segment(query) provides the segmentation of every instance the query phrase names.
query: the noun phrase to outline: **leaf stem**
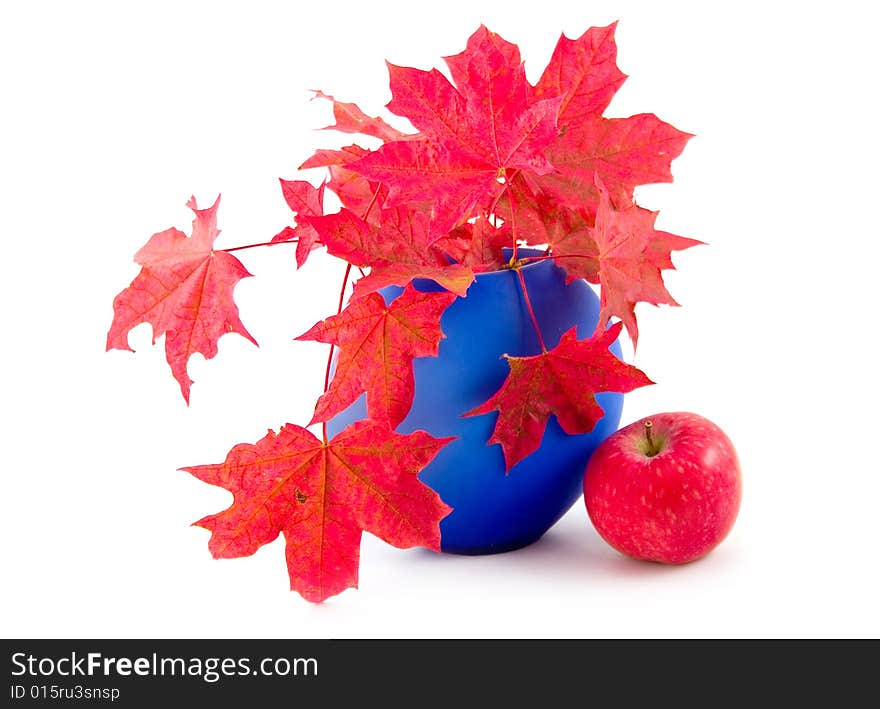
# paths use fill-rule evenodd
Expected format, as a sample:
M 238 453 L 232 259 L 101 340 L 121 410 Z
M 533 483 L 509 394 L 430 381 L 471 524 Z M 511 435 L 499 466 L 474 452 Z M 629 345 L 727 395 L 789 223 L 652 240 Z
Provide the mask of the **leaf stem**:
M 256 243 L 233 247 L 219 250 L 227 253 L 231 252 L 265 246 L 272 246 L 280 244 L 298 243 L 298 238 L 294 238 L 283 240 L 272 240 L 272 241 Z M 381 185 L 375 191 L 361 219 L 366 219 L 377 199 Z
M 511 267 L 516 271 L 522 290 L 524 301 L 536 332 L 542 353 L 546 353 L 547 349 L 531 302 L 523 273 L 517 260 L 517 251 L 518 247 L 517 228 L 515 212 L 515 204 L 512 190 L 508 189 L 507 192 L 511 214 L 510 219 L 513 244 L 513 248 L 510 263 Z M 505 185 L 509 187 L 509 179 Z
M 535 311 L 532 307 L 532 300 L 529 296 L 529 290 L 526 286 L 526 279 L 523 275 L 520 267 L 520 263 L 516 260 L 517 243 L 516 222 L 516 204 L 513 199 L 513 190 L 509 189 L 510 185 L 510 180 L 505 181 L 505 188 L 507 188 L 507 200 L 510 204 L 510 230 L 513 235 L 513 254 L 510 258 L 510 267 L 514 269 L 519 278 L 519 282 L 523 292 L 523 300 L 525 300 L 526 306 L 538 337 L 538 342 L 541 346 L 541 352 L 547 352 L 547 345 L 544 344 L 544 337 L 541 333 L 541 329 L 535 316 Z M 516 172 L 511 178 L 516 177 Z
M 298 243 L 298 238 L 293 238 L 293 239 L 273 241 L 256 243 L 233 247 L 219 250 L 227 253 L 242 250 L 265 246 L 272 246 L 282 244 Z
M 517 169 L 508 177 L 505 173 L 505 178 L 504 185 L 495 198 L 489 210 L 489 214 L 494 216 L 496 207 L 505 193 L 509 191 L 512 180 L 519 175 L 519 169 Z
M 344 298 L 348 280 L 352 269 L 352 264 L 347 263 L 340 291 L 337 309 L 337 316 L 341 311 L 343 306 Z M 325 370 L 323 392 L 326 393 L 329 387 L 331 369 L 335 345 L 330 344 L 330 349 Z M 322 424 L 322 437 L 324 442 L 327 443 L 327 437 L 326 420 Z
M 342 311 L 347 284 L 353 267 L 351 263 L 347 262 L 338 301 L 336 314 L 338 315 Z M 326 366 L 324 381 L 323 392 L 326 393 L 329 387 L 331 369 L 335 345 L 331 344 Z M 380 184 L 376 189 L 372 197 L 370 202 L 363 213 L 360 219 L 365 220 L 376 202 L 381 186 Z M 326 421 L 322 422 L 322 437 L 324 442 L 328 443 Z M 358 269 L 363 277 L 363 271 L 359 266 Z
M 381 188 L 381 184 L 380 182 L 373 194 L 371 200 L 363 213 L 360 218 L 365 221 L 377 200 Z
M 547 349 L 529 296 L 525 280 L 521 268 L 517 267 L 515 269 L 518 276 L 521 286 L 526 306 L 536 332 L 542 353 L 546 353 Z
M 517 259 L 518 244 L 516 219 L 515 210 L 515 203 L 513 195 L 513 191 L 509 188 L 509 180 L 506 184 L 508 200 L 510 205 L 510 214 L 512 237 L 512 252 L 511 263 L 516 263 Z M 525 283 L 522 279 L 523 288 L 525 293 Z M 526 295 L 527 303 L 528 301 L 528 296 Z
M 546 253 L 542 255 L 530 257 L 525 257 L 519 261 L 524 264 L 548 260 L 553 260 L 565 258 L 574 258 L 591 259 L 595 260 L 599 257 L 597 255 L 581 254 L 556 254 Z

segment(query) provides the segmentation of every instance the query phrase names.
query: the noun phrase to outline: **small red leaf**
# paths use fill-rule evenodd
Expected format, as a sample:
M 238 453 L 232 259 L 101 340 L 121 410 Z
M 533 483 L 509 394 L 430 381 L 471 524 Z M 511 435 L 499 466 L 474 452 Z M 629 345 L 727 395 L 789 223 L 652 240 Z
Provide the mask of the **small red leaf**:
M 280 179 L 284 199 L 297 218 L 297 226 L 293 234 L 284 230 L 274 237 L 272 241 L 287 241 L 295 235 L 298 240 L 296 250 L 296 260 L 298 268 L 302 267 L 315 246 L 319 236 L 312 226 L 301 221 L 300 217 L 311 216 L 318 216 L 323 214 L 323 195 L 325 186 L 324 182 L 317 188 L 307 181 L 297 180 L 291 181 Z
M 288 242 L 297 238 L 298 232 L 297 227 L 288 227 L 284 227 L 284 228 L 271 239 L 271 244 Z
M 277 434 L 271 431 L 255 444 L 239 444 L 232 448 L 224 463 L 183 468 L 202 481 L 230 490 L 234 503 L 224 511 L 201 519 L 195 524 L 212 532 L 208 547 L 215 558 L 233 558 L 251 555 L 283 533 L 291 587 L 309 601 L 320 602 L 351 587 L 358 587 L 359 546 L 363 529 L 399 548 L 423 546 L 438 552 L 440 547 L 439 521 L 451 511 L 432 490 L 418 480 L 417 475 L 452 438 L 436 439 L 421 431 L 403 436 L 373 421 L 362 421 L 346 428 L 326 444 L 302 427 L 287 423 Z
M 192 382 L 187 373 L 186 365 L 191 354 L 198 352 L 208 360 L 217 354 L 217 340 L 227 332 L 235 332 L 257 344 L 241 322 L 233 298 L 233 289 L 239 280 L 250 275 L 238 259 L 226 252 L 212 249 L 219 231 L 215 225 L 220 196 L 210 208 L 199 210 L 193 197 L 187 204 L 195 213 L 191 238 L 174 228 L 154 234 L 145 246 L 137 252 L 134 260 L 143 267 L 129 287 L 118 294 L 114 300 L 114 317 L 107 338 L 107 349 L 130 350 L 127 333 L 139 323 L 150 322 L 153 328 L 153 342 L 164 333 L 167 360 L 187 402 Z
M 619 360 L 608 348 L 618 336 L 621 328 L 619 322 L 607 330 L 598 332 L 588 340 L 578 341 L 574 328 L 563 335 L 558 345 L 550 351 L 527 357 L 506 356 L 510 369 L 509 375 L 500 389 L 486 402 L 464 415 L 471 416 L 500 411 L 489 443 L 501 445 L 508 470 L 539 447 L 549 416 L 553 414 L 564 431 L 571 435 L 590 432 L 605 413 L 595 400 L 595 393 L 609 391 L 625 393 L 642 386 L 653 383 L 640 370 Z

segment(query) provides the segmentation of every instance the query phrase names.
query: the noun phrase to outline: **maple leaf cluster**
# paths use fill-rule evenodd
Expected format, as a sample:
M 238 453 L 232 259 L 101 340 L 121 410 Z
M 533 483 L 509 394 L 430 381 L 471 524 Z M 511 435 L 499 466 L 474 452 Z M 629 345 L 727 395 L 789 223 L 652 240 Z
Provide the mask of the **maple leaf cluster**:
M 600 316 L 594 335 L 581 341 L 570 330 L 552 350 L 545 347 L 536 321 L 541 353 L 508 353 L 509 376 L 495 395 L 465 416 L 499 413 L 489 444 L 500 444 L 508 470 L 538 447 L 551 414 L 568 434 L 588 433 L 604 414 L 593 394 L 603 391 L 627 392 L 652 382 L 639 370 L 617 359 L 608 349 L 624 327 L 637 345 L 636 303 L 676 304 L 664 285 L 661 270 L 672 268 L 671 253 L 701 242 L 655 230 L 656 214 L 634 203 L 635 186 L 671 180 L 670 164 L 691 137 L 650 114 L 608 119 L 602 115 L 626 77 L 617 66 L 614 26 L 590 29 L 573 41 L 562 34 L 549 63 L 534 86 L 528 81 L 518 47 L 480 26 L 461 53 L 444 58 L 449 74 L 388 64 L 392 98 L 387 109 L 408 121 L 415 132 L 407 132 L 320 91 L 314 97 L 331 102 L 335 123 L 326 128 L 379 142 L 376 148 L 358 144 L 316 151 L 299 169 L 323 168 L 327 178 L 317 187 L 307 180 L 281 180 L 282 195 L 296 218 L 267 244 L 294 243 L 297 268 L 319 247 L 348 263 L 338 312 L 296 338 L 330 344 L 336 351 L 336 370 L 318 401 L 310 424 L 324 424 L 366 393 L 368 418 L 343 430 L 329 441 L 291 423 L 255 443 L 235 445 L 223 464 L 186 467 L 194 476 L 233 492 L 232 506 L 197 523 L 211 531 L 210 548 L 215 557 L 247 556 L 283 533 L 292 588 L 316 602 L 357 584 L 360 536 L 364 529 L 397 546 L 440 549 L 439 522 L 451 509 L 416 477 L 450 439 L 437 439 L 421 431 L 403 436 L 395 431 L 410 409 L 414 394 L 413 359 L 438 355 L 442 314 L 482 272 L 521 268 L 529 262 L 552 258 L 571 280 L 584 279 L 600 287 Z M 215 250 L 217 200 L 210 209 L 195 211 L 191 238 L 174 229 L 155 234 L 134 258 L 143 268 L 131 285 L 116 297 L 107 348 L 128 349 L 128 331 L 140 322 L 152 323 L 154 338 L 164 334 L 167 360 L 188 402 L 191 382 L 185 368 L 191 353 L 214 357 L 220 335 L 234 331 L 256 343 L 240 321 L 231 293 L 239 279 L 250 275 L 231 250 Z M 422 293 L 412 282 L 429 278 L 444 290 Z M 519 259 L 518 248 L 542 246 L 545 256 Z M 338 197 L 339 211 L 325 213 L 326 190 Z M 360 273 L 343 308 L 346 281 L 355 267 Z M 389 302 L 378 290 L 398 285 L 403 293 Z

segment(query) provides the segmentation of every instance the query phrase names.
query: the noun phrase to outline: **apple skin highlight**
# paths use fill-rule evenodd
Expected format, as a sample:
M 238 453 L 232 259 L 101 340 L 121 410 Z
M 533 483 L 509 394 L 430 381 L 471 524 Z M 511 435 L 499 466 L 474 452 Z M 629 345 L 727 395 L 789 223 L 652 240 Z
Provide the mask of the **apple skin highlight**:
M 711 421 L 693 413 L 676 412 L 657 414 L 632 423 L 613 434 L 596 449 L 586 468 L 584 483 L 585 502 L 589 516 L 600 536 L 619 552 L 635 559 L 671 564 L 683 564 L 703 557 L 720 544 L 730 531 L 737 517 L 742 497 L 742 483 L 740 466 L 733 444 L 723 431 Z

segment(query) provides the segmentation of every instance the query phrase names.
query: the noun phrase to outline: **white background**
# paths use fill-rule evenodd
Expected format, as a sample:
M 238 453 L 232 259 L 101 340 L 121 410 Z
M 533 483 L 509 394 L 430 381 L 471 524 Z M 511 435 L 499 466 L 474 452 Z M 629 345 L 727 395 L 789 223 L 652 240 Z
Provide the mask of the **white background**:
M 875 297 L 878 257 L 877 27 L 859 3 L 505 2 L 381 3 L 8 3 L 0 13 L 0 238 L 2 242 L 2 482 L 0 486 L 0 634 L 9 637 L 313 636 L 317 637 L 878 636 L 880 464 Z M 280 539 L 246 560 L 214 561 L 207 550 L 208 533 L 189 524 L 228 505 L 230 495 L 177 471 L 180 466 L 221 461 L 233 443 L 255 440 L 286 421 L 305 423 L 321 387 L 326 347 L 291 339 L 334 310 L 341 263 L 317 256 L 297 274 L 289 246 L 242 252 L 240 257 L 252 274 L 234 292 L 244 322 L 260 343 L 259 349 L 234 334 L 223 338 L 215 360 L 191 359 L 192 405 L 187 408 L 147 325 L 130 335 L 136 353 L 103 352 L 113 297 L 138 273 L 131 257 L 152 233 L 174 225 L 189 232 L 188 195 L 207 205 L 222 191 L 220 248 L 266 240 L 290 221 L 275 178 L 296 176 L 295 168 L 315 147 L 346 142 L 313 129 L 329 123 L 328 105 L 309 101 L 308 89 L 320 88 L 376 114 L 390 98 L 383 60 L 427 69 L 459 50 L 480 22 L 520 45 L 531 80 L 537 79 L 561 30 L 571 36 L 618 19 L 619 65 L 630 76 L 606 115 L 651 112 L 696 136 L 674 164 L 675 183 L 639 190 L 642 204 L 661 211 L 659 227 L 710 243 L 678 255 L 666 283 L 683 308 L 638 307 L 641 339 L 635 362 L 659 384 L 626 396 L 623 423 L 660 411 L 692 409 L 725 428 L 740 452 L 745 484 L 744 505 L 733 533 L 717 551 L 696 564 L 674 568 L 630 562 L 606 546 L 591 528 L 581 502 L 537 545 L 496 557 L 465 558 L 394 549 L 366 534 L 362 550 L 361 585 L 316 607 L 289 591 Z

